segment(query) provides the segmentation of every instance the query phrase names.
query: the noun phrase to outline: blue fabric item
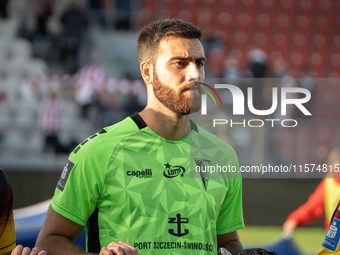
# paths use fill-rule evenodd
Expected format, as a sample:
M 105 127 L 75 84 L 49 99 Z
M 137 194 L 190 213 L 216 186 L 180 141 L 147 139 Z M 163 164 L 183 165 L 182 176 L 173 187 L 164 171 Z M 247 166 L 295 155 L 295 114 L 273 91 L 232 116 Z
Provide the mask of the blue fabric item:
M 22 218 L 19 219 L 14 217 L 15 225 L 17 229 L 21 229 L 27 227 L 37 225 L 35 226 L 39 226 L 39 230 L 43 224 L 44 221 L 46 217 L 46 212 L 43 213 L 39 214 L 28 217 Z
M 298 248 L 292 239 L 281 239 L 276 242 L 272 244 L 268 245 L 263 249 L 265 249 L 269 251 L 273 251 L 280 255 L 303 255 L 303 254 Z
M 25 247 L 29 247 L 32 249 L 35 245 L 36 239 L 39 233 L 40 229 L 38 230 L 34 230 L 20 231 L 16 231 L 17 240 L 16 243 L 19 244 L 23 245 Z M 86 242 L 85 229 L 83 229 L 83 230 L 76 240 L 74 241 L 85 250 L 86 248 Z
M 18 219 L 14 218 L 16 230 L 16 235 L 17 239 L 16 243 L 19 244 L 23 245 L 24 247 L 28 247 L 33 248 L 35 245 L 36 239 L 39 233 L 44 221 L 46 217 L 47 212 L 35 215 Z M 74 241 L 85 250 L 86 246 L 85 227 L 79 237 Z
M 24 246 L 25 247 L 30 247 L 31 249 L 35 246 L 35 242 L 40 230 L 40 229 L 36 230 L 32 230 L 20 231 L 16 231 L 16 235 L 17 239 L 16 243 L 17 245 L 20 244 Z

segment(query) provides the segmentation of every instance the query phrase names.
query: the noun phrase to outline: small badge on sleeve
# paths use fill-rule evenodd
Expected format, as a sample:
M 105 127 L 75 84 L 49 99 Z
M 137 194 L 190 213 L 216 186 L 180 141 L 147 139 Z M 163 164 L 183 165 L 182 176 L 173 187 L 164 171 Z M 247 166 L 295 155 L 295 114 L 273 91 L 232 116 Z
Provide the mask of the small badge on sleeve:
M 335 252 L 339 243 L 340 237 L 340 220 L 336 218 L 334 218 L 330 227 L 323 242 L 321 246 L 331 251 Z
M 62 172 L 59 180 L 57 184 L 57 188 L 61 191 L 63 191 L 65 187 L 67 181 L 70 173 L 74 166 L 74 163 L 69 160 L 68 160 Z

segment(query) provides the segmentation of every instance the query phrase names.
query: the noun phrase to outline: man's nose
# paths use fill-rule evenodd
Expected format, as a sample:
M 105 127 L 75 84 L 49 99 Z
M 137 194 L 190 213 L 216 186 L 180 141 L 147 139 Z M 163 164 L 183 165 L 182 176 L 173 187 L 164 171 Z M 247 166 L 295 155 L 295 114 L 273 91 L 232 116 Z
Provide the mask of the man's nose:
M 189 81 L 193 81 L 191 80 L 198 81 L 200 79 L 201 73 L 200 75 L 200 71 L 199 69 L 195 63 L 190 63 L 188 66 L 188 70 L 189 68 L 187 75 Z

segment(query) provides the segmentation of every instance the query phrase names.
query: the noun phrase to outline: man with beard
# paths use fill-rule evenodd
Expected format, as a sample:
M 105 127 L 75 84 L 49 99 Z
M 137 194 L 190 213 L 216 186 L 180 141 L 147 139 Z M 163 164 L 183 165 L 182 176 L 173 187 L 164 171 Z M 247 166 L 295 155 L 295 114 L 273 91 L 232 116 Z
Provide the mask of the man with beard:
M 200 109 L 201 91 L 198 86 L 204 79 L 205 55 L 200 39 L 201 31 L 192 25 L 183 21 L 170 19 L 153 22 L 141 30 L 138 36 L 137 44 L 141 73 L 147 88 L 148 101 L 146 107 L 141 111 L 112 126 L 105 128 L 85 140 L 71 153 L 68 161 L 62 172 L 44 224 L 37 240 L 36 246 L 39 250 L 43 249 L 50 254 L 88 254 L 73 242 L 86 225 L 87 253 L 106 255 L 115 254 L 217 254 L 218 248 L 223 246 L 233 254 L 243 250 L 236 231 L 244 227 L 241 196 L 241 179 L 239 173 L 228 175 L 216 175 L 212 179 L 198 172 L 198 178 L 194 178 L 197 167 L 219 165 L 239 168 L 237 157 L 233 149 L 227 144 L 190 121 L 189 114 Z

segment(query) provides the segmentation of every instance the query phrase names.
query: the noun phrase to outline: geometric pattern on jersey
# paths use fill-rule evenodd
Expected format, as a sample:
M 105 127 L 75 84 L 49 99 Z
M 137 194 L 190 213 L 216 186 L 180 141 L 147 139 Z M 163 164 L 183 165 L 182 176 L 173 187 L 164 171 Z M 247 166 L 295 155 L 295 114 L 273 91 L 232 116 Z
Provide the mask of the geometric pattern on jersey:
M 196 140 L 196 151 L 204 150 L 196 156 L 207 157 L 214 162 L 224 159 L 220 164 L 233 164 L 238 167 L 236 155 L 230 146 L 198 127 L 198 133 L 192 130 L 182 139 L 175 141 L 167 140 L 157 135 L 147 126 L 141 126 L 130 118 L 117 124 L 106 128 L 101 133 L 84 143 L 76 152 L 71 153 L 69 159 L 72 164 L 72 169 L 64 174 L 67 178 L 63 191 L 57 188 L 51 204 L 54 210 L 79 224 L 87 226 L 88 240 L 94 232 L 90 225 L 97 224 L 100 247 L 107 246 L 110 242 L 122 240 L 136 247 L 140 254 L 204 254 L 217 254 L 217 235 L 234 231 L 243 227 L 243 222 L 241 194 L 241 178 L 210 178 L 207 185 L 199 178 L 192 178 L 190 165 L 195 164 L 195 159 L 190 157 L 190 145 Z M 96 222 L 87 220 L 94 211 L 96 216 Z

